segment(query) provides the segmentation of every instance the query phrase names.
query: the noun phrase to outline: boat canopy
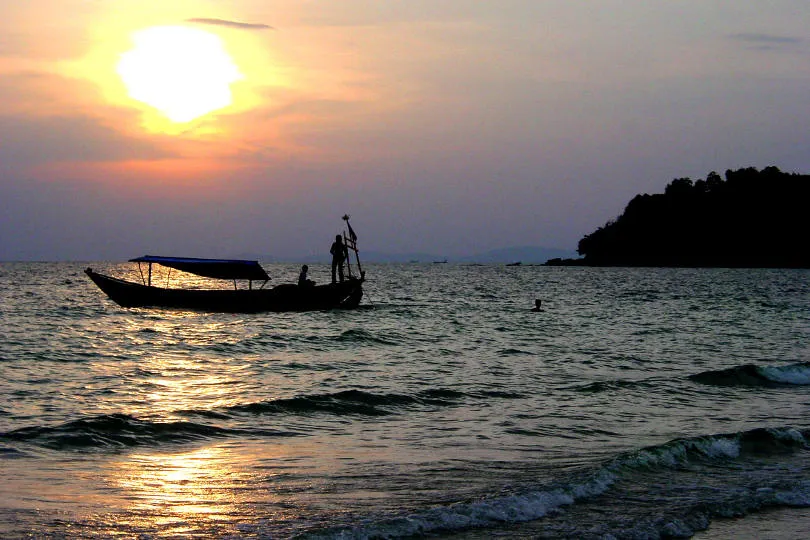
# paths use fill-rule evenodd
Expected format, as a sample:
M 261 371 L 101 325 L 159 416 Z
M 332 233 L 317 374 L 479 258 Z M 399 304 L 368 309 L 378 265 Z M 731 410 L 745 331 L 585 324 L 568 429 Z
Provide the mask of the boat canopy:
M 223 279 L 270 280 L 269 276 L 257 261 L 243 260 L 213 259 L 175 257 L 167 257 L 146 255 L 129 260 L 132 262 L 138 262 L 155 263 L 178 270 L 209 278 Z

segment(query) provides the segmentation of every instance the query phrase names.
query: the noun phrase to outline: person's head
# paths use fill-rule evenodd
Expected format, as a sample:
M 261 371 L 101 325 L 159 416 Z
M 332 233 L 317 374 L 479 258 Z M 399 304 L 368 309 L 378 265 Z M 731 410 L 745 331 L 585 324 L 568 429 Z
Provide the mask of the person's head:
M 302 267 L 302 271 L 308 271 L 308 265 L 304 264 Z
M 336 235 L 336 242 L 340 243 L 342 242 L 342 238 L 340 234 Z

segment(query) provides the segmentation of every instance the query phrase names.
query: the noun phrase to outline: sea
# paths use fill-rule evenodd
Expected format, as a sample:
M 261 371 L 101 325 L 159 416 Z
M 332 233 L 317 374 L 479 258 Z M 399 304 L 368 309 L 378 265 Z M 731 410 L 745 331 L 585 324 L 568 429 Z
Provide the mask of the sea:
M 753 537 L 764 519 L 776 518 L 774 537 L 796 535 L 796 523 L 810 523 L 810 276 L 809 270 L 606 268 L 441 264 L 367 264 L 364 300 L 359 309 L 293 313 L 224 314 L 118 307 L 82 273 L 87 266 L 112 275 L 133 275 L 132 263 L 0 263 L 0 538 L 270 538 L 274 539 L 515 538 L 623 539 Z M 299 265 L 266 264 L 273 283 L 294 282 Z M 312 264 L 309 276 L 322 283 L 328 279 L 329 268 Z

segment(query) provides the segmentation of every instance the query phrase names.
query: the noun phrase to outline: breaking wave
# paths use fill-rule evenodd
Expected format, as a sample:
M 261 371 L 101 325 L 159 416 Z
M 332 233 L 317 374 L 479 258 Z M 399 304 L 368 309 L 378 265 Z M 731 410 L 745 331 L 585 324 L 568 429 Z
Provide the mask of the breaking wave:
M 669 468 L 682 467 L 694 462 L 719 461 L 744 457 L 775 454 L 807 448 L 810 431 L 805 432 L 792 428 L 759 428 L 739 433 L 707 436 L 692 438 L 676 439 L 664 444 L 646 448 L 622 456 L 612 463 L 610 468 L 614 470 L 625 468 Z
M 468 529 L 520 524 L 544 518 L 542 536 L 579 537 L 687 537 L 707 527 L 713 518 L 739 516 L 767 507 L 786 506 L 810 506 L 810 481 L 783 482 L 779 487 L 765 486 L 740 491 L 711 489 L 685 503 L 683 490 L 679 487 L 677 475 L 701 465 L 711 470 L 729 471 L 733 475 L 751 459 L 754 463 L 763 456 L 777 456 L 809 449 L 810 432 L 787 427 L 756 429 L 744 432 L 678 439 L 663 444 L 621 454 L 593 470 L 560 485 L 526 492 L 436 507 L 420 512 L 384 519 L 373 520 L 357 525 L 312 531 L 303 537 L 352 539 L 399 538 L 456 532 Z M 670 509 L 655 505 L 652 511 L 625 522 L 617 522 L 610 528 L 573 530 L 570 518 L 576 513 L 584 514 L 583 527 L 590 527 L 596 520 L 588 519 L 588 512 L 603 512 L 598 496 L 622 496 L 618 493 L 610 495 L 611 488 L 618 483 L 642 484 L 645 489 L 672 489 L 671 498 L 676 502 Z M 556 526 L 554 520 L 564 506 L 569 520 Z
M 353 539 L 400 538 L 414 537 L 438 533 L 448 533 L 476 527 L 485 527 L 508 523 L 519 523 L 539 519 L 564 506 L 571 505 L 579 498 L 599 495 L 608 489 L 612 482 L 610 474 L 595 475 L 590 481 L 564 488 L 524 493 L 474 502 L 468 502 L 432 508 L 425 511 L 348 528 L 335 528 L 304 535 L 305 538 L 318 539 Z
M 702 384 L 720 386 L 769 387 L 788 385 L 810 385 L 810 362 L 803 362 L 780 366 L 759 366 L 751 364 L 715 371 L 707 371 L 689 376 L 691 380 Z

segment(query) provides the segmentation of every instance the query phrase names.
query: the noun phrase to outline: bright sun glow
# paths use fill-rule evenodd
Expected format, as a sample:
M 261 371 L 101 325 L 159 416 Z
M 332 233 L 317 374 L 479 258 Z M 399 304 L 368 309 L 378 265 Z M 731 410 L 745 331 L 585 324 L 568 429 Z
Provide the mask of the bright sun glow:
M 160 26 L 142 30 L 133 35 L 134 49 L 122 54 L 117 70 L 128 91 L 129 96 L 158 110 L 173 122 L 184 123 L 230 105 L 232 100 L 230 84 L 242 78 L 240 71 L 224 48 L 221 40 L 209 32 L 181 26 Z

